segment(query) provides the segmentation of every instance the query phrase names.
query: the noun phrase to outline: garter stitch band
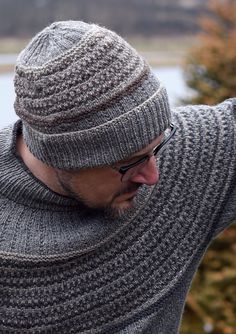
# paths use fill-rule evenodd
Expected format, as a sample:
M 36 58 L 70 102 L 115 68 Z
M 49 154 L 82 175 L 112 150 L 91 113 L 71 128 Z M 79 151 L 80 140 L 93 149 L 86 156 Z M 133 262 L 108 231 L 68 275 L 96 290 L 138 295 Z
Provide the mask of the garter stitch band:
M 51 166 L 64 169 L 86 168 L 110 164 L 127 157 L 146 146 L 163 132 L 170 125 L 170 110 L 166 91 L 157 78 L 151 73 L 149 65 L 131 46 L 115 33 L 94 24 L 74 21 L 54 23 L 39 33 L 20 54 L 17 60 L 15 75 L 15 89 L 16 93 L 15 110 L 23 122 L 23 133 L 24 139 L 29 149 L 34 156 Z
M 0 314 L 0 334 L 9 334 L 174 334 L 179 333 L 180 324 L 187 292 L 201 259 L 211 240 L 236 218 L 235 203 L 236 197 L 232 198 L 232 189 L 236 189 L 236 98 L 213 107 L 203 106 L 192 106 L 173 110 L 173 122 L 178 127 L 175 136 L 159 159 L 160 181 L 154 186 L 142 186 L 134 200 L 134 209 L 119 219 L 111 219 L 101 212 L 94 213 L 90 210 L 82 210 L 76 200 L 53 192 L 32 175 L 16 153 L 16 141 L 23 128 L 21 120 L 0 132 Z M 231 210 L 226 209 L 225 205 L 230 199 L 232 204 Z

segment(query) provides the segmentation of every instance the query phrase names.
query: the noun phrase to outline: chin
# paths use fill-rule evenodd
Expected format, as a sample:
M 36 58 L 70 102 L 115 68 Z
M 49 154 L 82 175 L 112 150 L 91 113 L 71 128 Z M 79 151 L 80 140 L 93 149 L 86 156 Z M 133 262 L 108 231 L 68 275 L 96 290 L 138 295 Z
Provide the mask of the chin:
M 121 217 L 126 213 L 133 208 L 133 201 L 131 200 L 127 200 L 119 203 L 114 203 L 109 207 L 108 207 L 106 211 L 107 211 L 112 218 Z
M 120 206 L 121 210 L 125 210 L 129 209 L 133 207 L 133 200 L 131 199 L 129 200 L 127 200 L 122 203 L 121 204 Z

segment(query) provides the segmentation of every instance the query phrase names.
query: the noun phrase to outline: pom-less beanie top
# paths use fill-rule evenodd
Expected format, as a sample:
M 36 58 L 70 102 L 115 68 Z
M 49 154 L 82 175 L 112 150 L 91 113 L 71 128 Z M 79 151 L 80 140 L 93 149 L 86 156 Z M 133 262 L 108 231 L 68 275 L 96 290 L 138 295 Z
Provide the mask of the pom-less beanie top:
M 23 121 L 23 135 L 29 149 L 37 158 L 52 166 L 65 169 L 84 168 L 111 164 L 126 157 L 148 145 L 151 141 L 160 135 L 170 124 L 170 111 L 166 91 L 157 78 L 151 73 L 149 65 L 127 42 L 115 33 L 99 26 L 78 21 L 57 22 L 46 28 L 34 38 L 18 57 L 15 78 L 15 89 L 16 93 L 15 110 L 18 115 Z

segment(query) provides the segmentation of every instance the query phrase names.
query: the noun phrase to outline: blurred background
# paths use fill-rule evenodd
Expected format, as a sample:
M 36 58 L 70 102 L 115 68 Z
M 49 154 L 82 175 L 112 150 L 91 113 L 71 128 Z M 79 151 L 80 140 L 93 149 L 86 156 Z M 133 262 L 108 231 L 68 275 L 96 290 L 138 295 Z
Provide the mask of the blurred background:
M 189 103 L 206 104 L 216 104 L 228 98 L 236 96 L 236 0 L 80 0 L 0 0 L 0 129 L 17 119 L 13 108 L 14 98 L 13 78 L 14 66 L 17 55 L 35 34 L 49 24 L 58 20 L 80 20 L 99 24 L 117 32 L 139 51 L 149 62 L 154 72 L 164 84 L 167 89 L 172 107 Z M 205 333 L 220 334 L 236 334 L 236 228 L 235 223 L 215 241 L 206 254 L 193 282 L 184 312 L 181 334 L 201 334 Z
M 13 109 L 14 92 L 12 83 L 14 66 L 17 55 L 34 35 L 50 23 L 59 20 L 81 20 L 101 25 L 113 30 L 129 41 L 150 63 L 154 71 L 167 87 L 172 107 L 177 105 L 180 99 L 185 97 L 190 93 L 183 78 L 182 66 L 186 52 L 195 42 L 196 33 L 200 31 L 198 19 L 208 10 L 204 0 L 76 0 L 18 0 L 0 0 L 0 97 L 1 101 L 0 124 L 0 129 L 16 118 Z

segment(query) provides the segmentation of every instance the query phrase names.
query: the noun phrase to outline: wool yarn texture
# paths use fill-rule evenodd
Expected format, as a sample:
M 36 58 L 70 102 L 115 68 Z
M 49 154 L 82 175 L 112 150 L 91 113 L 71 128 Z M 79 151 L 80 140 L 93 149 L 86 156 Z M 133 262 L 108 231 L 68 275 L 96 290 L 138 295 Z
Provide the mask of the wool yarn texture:
M 166 90 L 152 73 L 148 64 L 127 42 L 115 33 L 99 26 L 78 21 L 55 22 L 39 33 L 20 54 L 17 60 L 15 75 L 15 90 L 16 94 L 15 111 L 23 121 L 23 135 L 26 143 L 31 152 L 40 160 L 54 167 L 65 169 L 74 169 L 92 167 L 110 164 L 127 157 L 146 146 L 163 132 L 169 126 L 171 115 Z
M 178 334 L 187 294 L 195 273 L 210 242 L 236 218 L 236 99 L 229 99 L 216 106 L 191 106 L 170 110 L 166 90 L 152 73 L 148 64 L 136 51 L 117 34 L 98 25 L 75 21 L 53 23 L 36 35 L 18 57 L 14 79 L 16 95 L 15 108 L 20 120 L 0 131 L 0 334 Z M 160 172 L 160 178 L 157 184 L 150 186 L 142 184 L 133 200 L 133 207 L 113 219 L 104 211 L 89 208 L 73 198 L 63 196 L 53 191 L 32 174 L 17 150 L 17 139 L 22 135 L 30 151 L 36 158 L 53 167 L 65 169 L 77 169 L 108 165 L 127 157 L 147 146 L 167 129 L 171 122 L 175 125 L 176 131 L 166 148 L 156 160 L 156 166 Z
M 0 287 L 1 291 L 0 310 L 0 334 L 72 333 L 95 334 L 178 333 L 184 304 L 189 287 L 200 261 L 209 244 L 235 217 L 235 197 L 232 203 L 232 194 L 236 184 L 236 102 L 234 98 L 214 107 L 200 106 L 181 108 L 173 111 L 173 121 L 177 128 L 175 136 L 158 160 L 161 177 L 159 183 L 151 187 L 145 186 L 141 187 L 135 200 L 133 210 L 119 219 L 110 220 L 107 216 L 82 209 L 75 200 L 58 195 L 49 189 L 32 175 L 16 152 L 16 138 L 22 131 L 23 126 L 21 121 L 0 132 L 0 260 Z M 232 204 L 231 211 L 224 212 L 230 200 Z

